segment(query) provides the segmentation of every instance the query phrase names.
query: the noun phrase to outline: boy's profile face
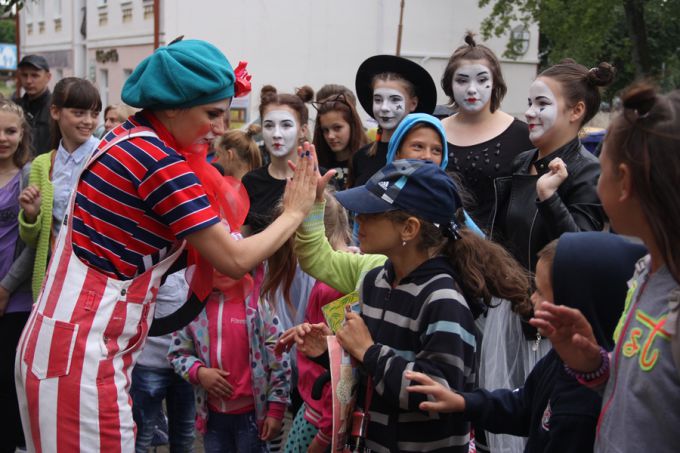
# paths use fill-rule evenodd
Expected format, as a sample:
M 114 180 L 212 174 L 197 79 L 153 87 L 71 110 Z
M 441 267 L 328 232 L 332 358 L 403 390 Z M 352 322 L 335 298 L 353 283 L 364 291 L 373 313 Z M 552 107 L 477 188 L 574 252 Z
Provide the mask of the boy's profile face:
M 537 264 L 535 274 L 535 290 L 531 296 L 531 301 L 535 311 L 539 304 L 545 301 L 552 303 L 554 303 L 553 290 L 551 278 L 551 270 L 552 262 L 547 261 L 541 257 Z

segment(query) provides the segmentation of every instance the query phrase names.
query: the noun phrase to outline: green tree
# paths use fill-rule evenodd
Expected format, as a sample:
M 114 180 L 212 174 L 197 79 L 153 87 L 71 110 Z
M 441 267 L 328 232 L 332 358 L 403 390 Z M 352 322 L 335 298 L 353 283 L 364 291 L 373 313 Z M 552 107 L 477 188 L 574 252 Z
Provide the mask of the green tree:
M 14 6 L 16 6 L 17 10 L 21 9 L 25 3 L 25 0 L 0 0 L 0 15 L 4 15 L 7 13 L 11 13 Z
M 680 88 L 680 60 L 677 55 L 680 50 L 680 0 L 478 0 L 481 8 L 491 4 L 491 13 L 483 22 L 481 31 L 485 38 L 507 35 L 513 24 L 537 22 L 540 29 L 539 51 L 542 66 L 553 64 L 565 58 L 572 58 L 588 66 L 593 66 L 601 61 L 607 61 L 615 65 L 618 71 L 617 81 L 610 91 L 610 95 L 639 77 L 654 77 L 665 89 Z M 514 42 L 510 41 L 505 53 L 505 57 L 514 58 L 518 55 Z
M 0 43 L 15 43 L 16 39 L 15 30 L 16 30 L 15 23 L 13 19 L 0 19 Z

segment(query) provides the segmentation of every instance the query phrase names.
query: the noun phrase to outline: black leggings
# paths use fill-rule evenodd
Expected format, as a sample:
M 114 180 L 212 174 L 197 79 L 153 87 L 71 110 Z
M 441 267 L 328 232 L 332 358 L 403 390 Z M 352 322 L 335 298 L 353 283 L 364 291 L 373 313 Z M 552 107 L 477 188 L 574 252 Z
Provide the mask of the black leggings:
M 25 447 L 25 441 L 19 413 L 14 376 L 14 370 L 16 350 L 21 334 L 30 314 L 29 312 L 19 312 L 0 315 L 0 432 L 0 453 L 14 453 L 16 447 Z

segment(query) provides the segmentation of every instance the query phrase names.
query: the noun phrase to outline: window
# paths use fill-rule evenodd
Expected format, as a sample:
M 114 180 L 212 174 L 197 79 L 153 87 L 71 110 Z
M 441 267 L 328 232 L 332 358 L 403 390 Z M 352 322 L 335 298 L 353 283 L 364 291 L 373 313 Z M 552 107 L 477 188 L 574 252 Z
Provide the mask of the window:
M 512 29 L 510 39 L 513 50 L 519 55 L 524 55 L 528 52 L 529 48 L 530 38 L 530 33 L 527 28 L 527 27 L 523 25 L 519 25 Z
M 100 10 L 98 19 L 99 26 L 103 26 L 107 25 L 108 21 L 108 13 L 105 11 L 101 12 Z
M 152 18 L 153 18 L 154 14 L 154 10 L 153 3 L 145 3 L 143 6 L 143 16 L 145 20 Z
M 62 0 L 53 0 L 54 10 L 54 17 L 59 19 L 62 15 Z
M 122 5 L 122 22 L 125 23 L 131 22 L 133 17 L 133 11 L 131 3 L 127 3 Z

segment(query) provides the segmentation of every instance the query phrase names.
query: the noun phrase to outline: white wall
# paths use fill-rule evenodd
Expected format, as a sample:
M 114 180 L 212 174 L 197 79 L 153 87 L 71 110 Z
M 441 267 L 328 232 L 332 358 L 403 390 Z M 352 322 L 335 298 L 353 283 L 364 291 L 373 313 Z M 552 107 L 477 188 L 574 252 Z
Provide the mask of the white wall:
M 361 62 L 372 54 L 395 53 L 400 0 L 285 0 L 204 0 L 200 2 L 200 20 L 186 20 L 198 14 L 196 2 L 181 0 L 165 0 L 162 13 L 165 35 L 168 41 L 179 35 L 211 41 L 223 50 L 234 66 L 242 59 L 248 60 L 253 79 L 253 91 L 250 102 L 252 108 L 256 110 L 260 88 L 265 84 L 273 84 L 283 93 L 305 84 L 317 89 L 326 83 L 341 83 L 353 89 L 356 70 Z M 402 45 L 402 55 L 417 61 L 430 71 L 437 85 L 452 50 L 462 43 L 466 30 L 477 30 L 487 12 L 479 10 L 476 0 L 406 0 Z M 519 114 L 525 110 L 527 89 L 536 72 L 538 27 L 532 26 L 530 50 L 520 62 L 503 62 L 504 72 L 510 91 L 502 108 L 511 113 Z M 500 55 L 505 47 L 505 39 L 495 39 L 486 43 Z M 446 97 L 440 87 L 438 103 L 447 103 Z
M 340 83 L 353 89 L 356 70 L 361 62 L 369 56 L 381 53 L 395 54 L 400 0 L 161 0 L 161 43 L 167 42 L 180 35 L 207 40 L 217 45 L 228 57 L 234 66 L 242 59 L 248 61 L 253 80 L 253 91 L 249 100 L 251 120 L 256 116 L 260 88 L 265 84 L 273 84 L 283 93 L 307 83 L 317 90 L 325 83 Z M 62 32 L 54 32 L 54 20 L 51 10 L 53 1 L 37 0 L 45 4 L 45 33 L 38 33 L 35 3 L 26 2 L 30 10 L 22 9 L 22 52 L 43 52 L 60 49 L 72 51 L 76 75 L 89 76 L 92 69 L 100 69 L 92 60 L 96 49 L 119 48 L 122 68 L 134 67 L 137 62 L 128 59 L 144 58 L 144 47 L 152 43 L 153 20 L 143 18 L 143 9 L 151 0 L 106 0 L 106 7 L 100 7 L 101 0 L 62 0 Z M 438 84 L 451 52 L 462 43 L 466 30 L 476 31 L 488 11 L 480 10 L 477 5 L 478 0 L 406 0 L 401 54 L 422 64 L 433 76 L 439 91 L 438 103 L 448 102 Z M 535 25 L 530 28 L 531 38 L 528 54 L 518 61 L 503 61 L 503 71 L 509 90 L 503 105 L 503 110 L 520 115 L 525 109 L 528 87 L 535 74 L 538 50 L 538 31 Z M 87 5 L 88 41 L 79 44 L 80 8 Z M 118 73 L 123 69 L 110 68 L 111 100 L 118 98 L 114 88 L 120 85 Z M 487 44 L 499 55 L 503 53 L 507 38 L 490 40 Z M 122 4 L 132 4 L 133 21 L 122 23 Z M 108 24 L 102 27 L 98 25 L 100 11 L 108 11 Z M 25 21 L 33 23 L 33 33 L 27 36 Z M 74 74 L 64 70 L 65 75 Z

